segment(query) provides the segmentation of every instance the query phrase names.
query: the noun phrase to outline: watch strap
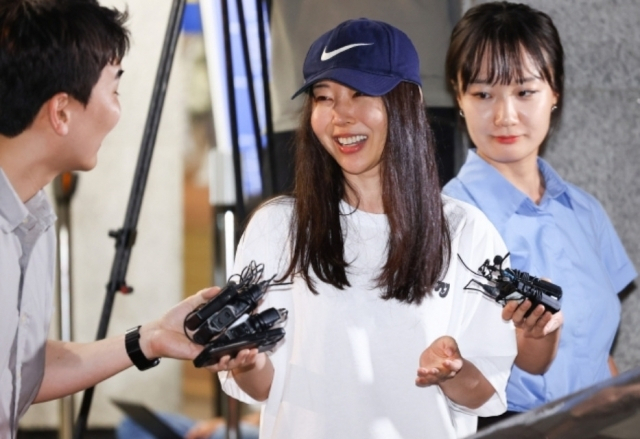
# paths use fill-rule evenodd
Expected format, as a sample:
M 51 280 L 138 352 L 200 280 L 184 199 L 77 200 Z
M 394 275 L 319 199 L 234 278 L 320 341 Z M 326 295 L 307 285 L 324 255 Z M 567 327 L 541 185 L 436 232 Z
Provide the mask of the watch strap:
M 158 365 L 160 361 L 160 358 L 152 359 L 148 359 L 144 354 L 141 349 L 139 341 L 140 339 L 140 325 L 136 326 L 126 331 L 125 338 L 125 345 L 127 354 L 133 363 L 139 370 L 143 371 Z

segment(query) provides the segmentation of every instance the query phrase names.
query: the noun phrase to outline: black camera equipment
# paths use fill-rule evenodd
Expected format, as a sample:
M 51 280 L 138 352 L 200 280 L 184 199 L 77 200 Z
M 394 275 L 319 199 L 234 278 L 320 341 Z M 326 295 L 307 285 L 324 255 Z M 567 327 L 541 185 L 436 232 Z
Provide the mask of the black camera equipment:
M 225 355 L 235 356 L 242 349 L 258 348 L 260 352 L 270 349 L 285 335 L 284 329 L 272 327 L 285 321 L 287 317 L 287 310 L 271 308 L 255 315 L 251 315 L 244 321 L 233 326 L 241 317 L 253 312 L 271 284 L 274 277 L 259 282 L 265 265 L 252 262 L 239 274 L 232 276 L 219 294 L 187 315 L 184 324 L 185 333 L 193 342 L 207 346 L 194 361 L 195 367 L 201 367 L 216 363 Z
M 477 275 L 485 278 L 491 284 L 486 284 L 473 279 L 463 288 L 467 290 L 479 291 L 504 306 L 508 301 L 515 300 L 522 302 L 527 298 L 532 302 L 532 306 L 524 316 L 528 316 L 539 304 L 543 304 L 546 310 L 555 313 L 560 310 L 560 300 L 562 296 L 562 290 L 559 286 L 532 276 L 528 273 L 516 269 L 502 268 L 503 262 L 509 257 L 510 252 L 503 257 L 498 255 L 494 257 L 492 265 L 488 258 L 479 268 L 477 272 L 470 269 L 458 254 L 459 259 L 467 269 Z

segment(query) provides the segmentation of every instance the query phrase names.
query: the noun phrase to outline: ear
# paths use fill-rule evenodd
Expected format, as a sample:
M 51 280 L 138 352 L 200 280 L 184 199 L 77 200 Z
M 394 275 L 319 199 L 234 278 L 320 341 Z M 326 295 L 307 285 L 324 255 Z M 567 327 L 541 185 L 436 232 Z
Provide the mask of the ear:
M 71 99 L 67 93 L 61 93 L 56 94 L 45 103 L 46 111 L 50 125 L 57 134 L 64 137 L 69 131 L 69 125 L 71 118 L 71 109 L 70 107 Z
M 453 93 L 457 102 L 459 109 L 461 106 L 461 95 L 459 86 L 458 82 L 452 81 L 450 81 L 451 90 Z
M 461 109 L 462 108 L 461 103 L 461 98 L 460 94 L 456 93 L 456 99 L 458 107 L 458 109 Z
M 557 105 L 559 98 L 559 94 L 558 94 L 554 92 L 553 94 L 552 105 Z

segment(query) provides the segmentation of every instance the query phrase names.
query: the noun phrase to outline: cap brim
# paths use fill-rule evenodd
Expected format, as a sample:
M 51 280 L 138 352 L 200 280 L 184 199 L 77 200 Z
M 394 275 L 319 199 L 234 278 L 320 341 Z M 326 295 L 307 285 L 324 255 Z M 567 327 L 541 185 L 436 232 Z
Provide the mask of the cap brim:
M 307 79 L 304 86 L 299 89 L 292 97 L 292 99 L 305 92 L 316 83 L 322 80 L 331 80 L 342 84 L 367 95 L 374 96 L 381 96 L 387 93 L 397 86 L 404 79 L 393 76 L 389 76 L 365 72 L 358 70 L 343 68 L 334 68 L 319 73 Z

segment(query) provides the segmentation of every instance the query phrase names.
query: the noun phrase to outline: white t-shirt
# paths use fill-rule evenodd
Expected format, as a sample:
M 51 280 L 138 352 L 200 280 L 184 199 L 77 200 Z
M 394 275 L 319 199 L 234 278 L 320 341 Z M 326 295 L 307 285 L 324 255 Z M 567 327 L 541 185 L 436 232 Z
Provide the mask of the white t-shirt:
M 478 268 L 485 259 L 506 253 L 505 245 L 492 225 L 479 210 L 467 204 L 443 196 L 452 234 L 452 261 L 443 282 L 449 285 L 436 291 L 419 305 L 410 305 L 394 300 L 383 300 L 373 282 L 385 260 L 388 226 L 387 216 L 355 210 L 342 202 L 341 211 L 354 213 L 342 216 L 346 261 L 350 263 L 348 278 L 351 286 L 342 291 L 317 281 L 318 295 L 313 295 L 299 277 L 291 285 L 270 287 L 260 308 L 284 308 L 289 311 L 285 338 L 270 355 L 275 372 L 270 394 L 262 411 L 261 439 L 322 438 L 355 438 L 394 439 L 398 438 L 443 439 L 467 436 L 476 430 L 476 416 L 498 415 L 506 410 L 505 388 L 516 353 L 515 328 L 501 319 L 501 307 L 481 294 L 462 289 L 475 276 L 459 262 L 458 253 L 469 267 Z M 421 354 L 437 337 L 448 334 L 456 339 L 463 357 L 474 363 L 497 390 L 492 398 L 475 411 L 459 406 L 446 398 L 438 386 L 419 387 L 414 384 Z M 278 198 L 259 209 L 251 221 L 239 245 L 234 270 L 238 273 L 253 260 L 264 265 L 264 278 L 282 274 L 289 258 L 288 234 L 293 202 L 290 198 Z M 231 376 L 223 371 L 220 376 L 224 390 L 233 397 L 248 403 L 256 402 L 239 389 Z

